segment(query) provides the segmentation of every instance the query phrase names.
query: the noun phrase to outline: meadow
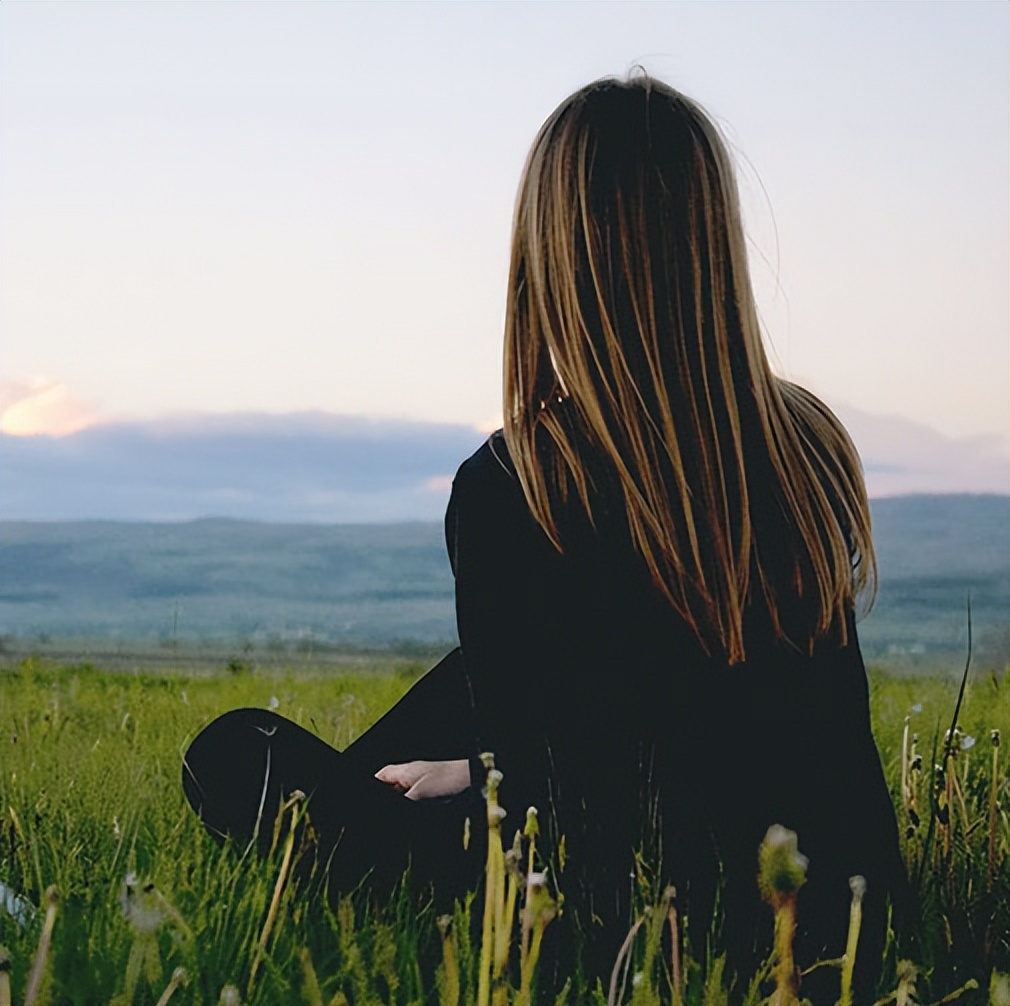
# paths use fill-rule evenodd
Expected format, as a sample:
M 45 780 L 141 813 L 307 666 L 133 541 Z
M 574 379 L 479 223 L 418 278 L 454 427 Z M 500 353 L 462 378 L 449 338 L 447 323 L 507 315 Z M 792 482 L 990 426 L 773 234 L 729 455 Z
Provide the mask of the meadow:
M 424 667 L 419 660 L 359 656 L 341 669 L 251 669 L 240 662 L 182 673 L 111 671 L 32 658 L 0 668 L 0 939 L 9 956 L 9 995 L 0 971 L 0 1003 L 229 1004 L 536 1003 L 535 954 L 543 927 L 565 925 L 527 839 L 519 857 L 492 848 L 488 875 L 495 899 L 489 913 L 468 923 L 464 905 L 452 921 L 402 896 L 381 907 L 347 900 L 332 910 L 323 900 L 299 897 L 292 876 L 299 852 L 290 822 L 305 809 L 293 805 L 278 828 L 275 855 L 261 860 L 212 842 L 186 804 L 179 783 L 182 752 L 198 730 L 220 712 L 236 706 L 272 707 L 342 748 L 401 696 Z M 1010 1004 L 1010 836 L 1007 728 L 1010 724 L 1010 675 L 978 667 L 968 679 L 952 743 L 944 745 L 958 696 L 958 682 L 950 677 L 871 675 L 874 729 L 898 813 L 907 867 L 920 902 L 921 930 L 887 948 L 879 1002 Z M 557 1001 L 697 1004 L 795 1002 L 794 977 L 783 972 L 783 947 L 770 947 L 767 969 L 731 993 L 717 951 L 703 965 L 692 960 L 670 903 L 643 886 L 641 923 L 630 937 L 612 988 L 567 985 Z M 520 808 L 502 826 L 503 845 L 509 848 Z M 769 912 L 785 903 L 771 894 Z

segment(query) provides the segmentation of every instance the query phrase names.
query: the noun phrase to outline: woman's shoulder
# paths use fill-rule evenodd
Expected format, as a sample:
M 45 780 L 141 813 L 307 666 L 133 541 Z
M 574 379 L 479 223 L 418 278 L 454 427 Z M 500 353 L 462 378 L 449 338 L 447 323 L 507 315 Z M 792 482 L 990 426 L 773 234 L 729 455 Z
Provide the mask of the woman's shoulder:
M 531 549 L 542 549 L 548 541 L 532 516 L 523 489 L 508 451 L 503 433 L 499 430 L 491 434 L 479 448 L 461 464 L 455 476 L 446 515 L 446 530 L 451 550 L 460 539 L 471 540 L 493 539 L 517 556 Z
M 477 450 L 458 467 L 453 483 L 454 491 L 461 488 L 467 490 L 498 486 L 511 486 L 521 491 L 515 467 L 510 457 L 502 429 L 491 434 Z

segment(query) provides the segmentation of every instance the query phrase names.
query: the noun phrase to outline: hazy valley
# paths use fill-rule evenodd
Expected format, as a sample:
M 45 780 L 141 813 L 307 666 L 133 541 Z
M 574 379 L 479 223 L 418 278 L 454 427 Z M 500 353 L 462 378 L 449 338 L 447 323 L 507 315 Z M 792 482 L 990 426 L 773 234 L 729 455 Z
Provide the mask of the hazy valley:
M 141 648 L 177 652 L 201 647 L 250 654 L 320 653 L 333 648 L 434 648 L 454 642 L 453 584 L 440 524 L 433 522 L 390 524 L 278 524 L 216 519 L 178 523 L 0 521 L 0 629 L 7 652 L 56 647 L 86 653 Z M 887 498 L 872 502 L 881 585 L 873 612 L 862 624 L 861 637 L 866 658 L 913 666 L 949 662 L 953 668 L 965 652 L 968 598 L 971 602 L 977 659 L 995 666 L 1006 664 L 1010 597 L 1010 500 L 1003 495 L 937 495 Z

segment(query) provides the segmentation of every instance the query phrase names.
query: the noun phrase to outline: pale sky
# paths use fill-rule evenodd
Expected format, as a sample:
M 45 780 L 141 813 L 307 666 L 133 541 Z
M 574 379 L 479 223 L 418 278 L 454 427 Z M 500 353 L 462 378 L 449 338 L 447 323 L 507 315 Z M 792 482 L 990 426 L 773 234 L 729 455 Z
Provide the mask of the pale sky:
M 1006 443 L 1008 418 L 1008 4 L 989 2 L 423 4 L 265 3 L 7 3 L 2 5 L 2 303 L 0 428 L 64 430 L 98 419 L 151 417 L 181 411 L 321 411 L 487 425 L 500 414 L 501 340 L 511 212 L 523 159 L 541 121 L 570 91 L 599 76 L 641 65 L 706 105 L 725 131 L 738 157 L 756 290 L 778 369 L 837 404 L 923 423 L 951 438 L 989 434 Z

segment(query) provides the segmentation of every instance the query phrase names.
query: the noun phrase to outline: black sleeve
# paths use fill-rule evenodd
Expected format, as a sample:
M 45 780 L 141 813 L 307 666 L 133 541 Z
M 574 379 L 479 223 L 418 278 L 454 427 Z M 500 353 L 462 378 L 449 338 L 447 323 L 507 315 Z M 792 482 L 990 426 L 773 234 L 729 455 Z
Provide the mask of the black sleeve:
M 545 652 L 532 583 L 537 578 L 538 550 L 537 530 L 518 485 L 486 445 L 458 471 L 446 516 L 447 546 L 456 581 L 457 622 L 464 668 L 473 700 L 477 750 L 491 752 L 503 777 L 501 800 L 517 821 L 531 803 L 544 808 L 548 774 L 543 710 L 539 707 Z
M 457 647 L 449 653 L 411 687 L 404 697 L 376 723 L 349 746 L 344 753 L 347 762 L 371 774 L 387 764 L 417 760 L 447 760 L 470 757 L 476 745 L 471 698 L 460 651 Z

